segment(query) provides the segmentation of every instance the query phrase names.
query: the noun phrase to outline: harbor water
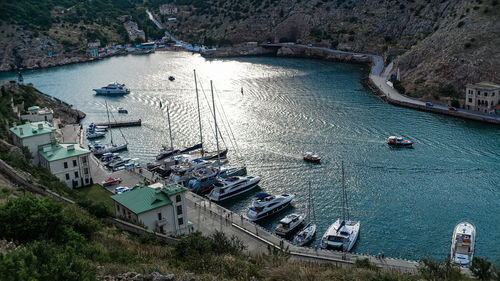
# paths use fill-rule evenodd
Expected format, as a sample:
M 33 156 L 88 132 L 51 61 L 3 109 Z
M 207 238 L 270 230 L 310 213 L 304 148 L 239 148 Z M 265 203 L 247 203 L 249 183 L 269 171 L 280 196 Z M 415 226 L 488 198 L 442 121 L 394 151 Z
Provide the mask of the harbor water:
M 216 104 L 224 108 L 217 113 L 223 138 L 221 146 L 230 148 L 228 166 L 246 165 L 249 175 L 263 175 L 258 189 L 233 199 L 222 205 L 243 215 L 251 203 L 251 197 L 259 192 L 297 194 L 291 208 L 259 223 L 271 230 L 285 213 L 303 212 L 310 182 L 315 203 L 318 234 L 312 246 L 319 245 L 322 234 L 341 214 L 341 160 L 344 164 L 350 219 L 361 221 L 361 233 L 353 252 L 376 254 L 383 251 L 386 256 L 417 259 L 427 256 L 443 260 L 449 252 L 453 228 L 461 221 L 469 221 L 477 227 L 476 255 L 497 261 L 500 257 L 500 128 L 491 125 L 388 105 L 363 86 L 362 81 L 368 70 L 365 66 L 301 59 L 285 59 L 270 57 L 256 57 L 206 60 L 198 55 L 181 52 L 160 52 L 152 54 L 115 57 L 95 62 L 22 72 L 26 83 L 31 83 L 45 93 L 58 98 L 85 112 L 87 116 L 81 123 L 106 122 L 106 102 L 112 115 L 111 120 L 142 120 L 142 126 L 120 129 L 129 143 L 128 157 L 139 158 L 142 164 L 153 161 L 162 145 L 169 145 L 166 105 L 170 109 L 174 147 L 192 146 L 200 141 L 193 70 L 197 70 L 204 137 L 207 149 L 216 150 L 215 142 L 209 81 L 213 79 Z M 131 93 L 122 97 L 95 96 L 92 90 L 115 81 L 126 84 Z M 391 135 L 403 136 L 414 141 L 414 149 L 395 149 L 388 147 L 384 140 Z M 310 164 L 301 160 L 304 151 L 315 152 L 323 158 L 321 164 Z M 117 143 L 125 142 L 119 130 L 113 128 L 113 140 Z M 0 79 L 15 79 L 16 73 L 1 73 Z M 129 114 L 118 114 L 119 106 L 127 109 Z M 231 130 L 237 145 L 231 145 Z M 175 76 L 175 81 L 169 81 L 168 76 Z

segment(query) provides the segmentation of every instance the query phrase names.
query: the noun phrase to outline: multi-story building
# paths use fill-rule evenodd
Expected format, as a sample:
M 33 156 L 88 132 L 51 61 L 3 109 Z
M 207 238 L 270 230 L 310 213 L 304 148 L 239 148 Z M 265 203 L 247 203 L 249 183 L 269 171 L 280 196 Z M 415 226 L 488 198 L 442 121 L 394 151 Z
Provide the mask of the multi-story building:
M 465 109 L 479 111 L 485 113 L 489 113 L 493 111 L 496 106 L 500 104 L 500 85 L 496 84 L 492 82 L 481 82 L 474 84 L 469 84 L 466 86 Z
M 172 15 L 177 13 L 178 11 L 178 10 L 176 6 L 171 4 L 164 4 L 159 7 L 160 13 L 162 15 Z
M 72 188 L 77 188 L 89 185 L 93 183 L 91 173 L 90 165 L 89 150 L 81 147 L 79 144 L 73 143 L 56 143 L 42 146 L 39 151 L 40 159 L 40 165 L 48 169 L 52 173 Z
M 13 144 L 19 147 L 23 147 L 24 146 L 28 148 L 33 158 L 31 160 L 33 164 L 39 164 L 39 148 L 44 145 L 51 144 L 56 142 L 55 133 L 55 129 L 49 122 L 43 121 L 41 122 L 29 122 L 25 124 L 21 125 L 15 125 L 9 129 L 12 134 Z
M 121 194 L 115 195 L 111 197 L 115 202 L 115 211 L 117 216 L 136 223 L 142 223 L 147 229 L 169 235 L 175 236 L 192 232 L 192 226 L 188 221 L 187 214 L 185 193 L 188 189 L 176 184 L 170 184 L 156 183 L 148 186 L 138 185 L 129 191 Z
M 38 122 L 43 121 L 52 122 L 53 118 L 53 110 L 51 109 L 45 108 L 41 108 L 38 106 L 32 106 L 27 109 L 27 114 L 24 114 L 20 115 L 20 119 L 23 120 L 27 120 L 31 122 Z

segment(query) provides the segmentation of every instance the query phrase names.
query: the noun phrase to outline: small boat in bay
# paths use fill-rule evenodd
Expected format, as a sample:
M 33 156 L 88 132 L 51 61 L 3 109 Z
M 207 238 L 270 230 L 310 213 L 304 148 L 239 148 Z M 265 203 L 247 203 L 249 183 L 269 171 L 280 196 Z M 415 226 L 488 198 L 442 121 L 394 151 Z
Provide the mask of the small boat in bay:
M 124 114 L 128 114 L 128 110 L 127 110 L 122 107 L 118 108 L 118 113 Z
M 413 142 L 409 140 L 404 139 L 401 137 L 394 136 L 390 136 L 388 139 L 387 144 L 391 146 L 398 147 L 411 147 L 413 144 Z
M 247 212 L 247 218 L 251 221 L 256 221 L 262 219 L 285 209 L 291 202 L 295 198 L 294 194 L 271 195 L 266 193 L 260 193 L 255 196 L 256 198 L 253 200 L 252 205 Z
M 475 227 L 470 223 L 466 222 L 462 222 L 457 224 L 454 230 L 452 238 L 451 251 L 451 261 L 456 264 L 461 265 L 466 265 L 470 264 L 473 258 L 475 245 L 475 241 L 476 231 Z
M 314 163 L 318 163 L 322 160 L 321 159 L 318 155 L 314 154 L 311 152 L 305 152 L 303 156 L 303 160 Z
M 105 136 L 105 133 L 104 132 L 100 132 L 89 131 L 86 135 L 87 139 L 93 139 L 100 138 Z
M 346 219 L 346 213 L 347 197 L 345 191 L 344 168 L 342 162 L 342 218 L 337 219 L 327 230 L 322 237 L 321 246 L 326 249 L 331 248 L 338 250 L 347 252 L 351 250 L 355 243 L 358 237 L 360 228 L 360 221 L 352 221 L 347 217 Z
M 170 77 L 169 75 L 168 80 L 173 81 L 175 80 L 175 77 L 171 76 Z
M 106 86 L 99 88 L 93 89 L 98 95 L 102 94 L 103 95 L 120 95 L 127 94 L 131 91 L 125 87 L 125 84 L 120 84 L 117 82 L 113 82 L 115 83 L 111 83 Z

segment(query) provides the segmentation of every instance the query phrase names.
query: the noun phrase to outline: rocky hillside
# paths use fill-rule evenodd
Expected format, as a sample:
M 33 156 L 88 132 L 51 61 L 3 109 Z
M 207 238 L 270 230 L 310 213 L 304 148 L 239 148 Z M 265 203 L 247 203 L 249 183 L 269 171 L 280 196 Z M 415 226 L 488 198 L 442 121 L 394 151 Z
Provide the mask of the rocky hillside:
M 230 1 L 216 0 L 197 1 L 193 0 L 176 0 L 180 10 L 177 16 L 178 23 L 169 25 L 169 29 L 186 41 L 220 45 L 236 44 L 247 41 L 297 42 L 308 43 L 341 49 L 380 54 L 390 60 L 396 57 L 396 64 L 400 69 L 402 82 L 408 94 L 417 97 L 436 96 L 458 96 L 463 93 L 465 83 L 486 80 L 500 82 L 499 71 L 500 59 L 498 49 L 500 41 L 500 6 L 497 0 L 350 0 L 234 0 Z

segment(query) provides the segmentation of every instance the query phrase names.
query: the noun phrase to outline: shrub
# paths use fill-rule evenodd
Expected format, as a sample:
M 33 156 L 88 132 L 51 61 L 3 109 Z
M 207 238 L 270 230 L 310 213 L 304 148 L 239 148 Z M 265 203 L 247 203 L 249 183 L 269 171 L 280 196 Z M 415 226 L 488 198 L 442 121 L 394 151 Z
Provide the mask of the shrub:
M 456 99 L 453 99 L 451 102 L 451 106 L 457 108 L 461 107 L 460 106 L 460 102 Z
M 355 262 L 355 267 L 360 268 L 364 268 L 372 270 L 378 270 L 378 267 L 374 264 L 370 262 L 368 258 L 363 258 L 365 259 L 356 259 Z
M 406 90 L 399 80 L 395 80 L 393 83 L 394 88 L 400 93 L 403 94 L 405 94 Z
M 460 21 L 457 25 L 458 28 L 460 28 L 466 23 L 464 21 Z
M 481 280 L 488 280 L 490 279 L 492 275 L 491 266 L 491 262 L 489 262 L 487 258 L 484 258 L 474 257 L 471 264 L 470 269 L 475 277 Z
M 471 47 L 473 45 L 469 42 L 468 42 L 464 44 L 464 48 L 466 48 L 466 49 Z

